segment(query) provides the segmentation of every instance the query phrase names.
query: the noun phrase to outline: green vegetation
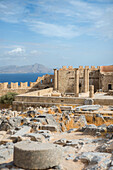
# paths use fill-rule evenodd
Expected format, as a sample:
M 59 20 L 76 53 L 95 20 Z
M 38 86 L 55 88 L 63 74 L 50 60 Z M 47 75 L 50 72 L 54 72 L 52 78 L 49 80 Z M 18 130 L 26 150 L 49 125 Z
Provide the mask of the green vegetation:
M 12 103 L 14 99 L 15 95 L 17 95 L 17 93 L 13 92 L 9 92 L 5 95 L 1 96 L 0 101 L 0 103 L 5 104 L 12 104 Z

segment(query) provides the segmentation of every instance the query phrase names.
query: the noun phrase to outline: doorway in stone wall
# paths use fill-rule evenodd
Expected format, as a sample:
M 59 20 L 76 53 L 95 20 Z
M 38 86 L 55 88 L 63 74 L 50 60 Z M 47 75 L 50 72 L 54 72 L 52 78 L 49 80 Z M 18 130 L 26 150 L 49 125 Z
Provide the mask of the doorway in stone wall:
M 112 90 L 112 84 L 108 84 L 108 90 Z
M 79 93 L 83 92 L 81 90 L 82 86 L 80 82 L 79 85 Z

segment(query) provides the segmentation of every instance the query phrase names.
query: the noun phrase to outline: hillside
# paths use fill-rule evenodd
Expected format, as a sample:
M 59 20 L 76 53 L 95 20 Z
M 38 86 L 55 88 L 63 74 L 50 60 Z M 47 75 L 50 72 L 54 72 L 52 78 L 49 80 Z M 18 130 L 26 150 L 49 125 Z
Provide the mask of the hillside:
M 4 66 L 0 67 L 0 73 L 49 73 L 53 72 L 53 70 L 41 64 L 35 63 L 37 64 L 31 65 L 20 66 L 14 65 Z

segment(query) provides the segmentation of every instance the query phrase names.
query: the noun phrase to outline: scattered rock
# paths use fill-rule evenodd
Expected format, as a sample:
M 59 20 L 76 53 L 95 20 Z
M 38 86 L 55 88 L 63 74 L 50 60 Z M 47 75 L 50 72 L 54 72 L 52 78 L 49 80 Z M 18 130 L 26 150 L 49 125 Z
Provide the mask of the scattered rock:
M 58 131 L 58 127 L 55 125 L 41 125 L 40 128 L 42 130 L 48 130 L 52 132 L 57 132 Z
M 11 136 L 11 138 L 13 141 L 17 141 L 18 137 L 23 136 L 28 133 L 29 133 L 31 129 L 32 128 L 28 126 L 24 126 L 19 130 L 18 130 L 15 134 Z

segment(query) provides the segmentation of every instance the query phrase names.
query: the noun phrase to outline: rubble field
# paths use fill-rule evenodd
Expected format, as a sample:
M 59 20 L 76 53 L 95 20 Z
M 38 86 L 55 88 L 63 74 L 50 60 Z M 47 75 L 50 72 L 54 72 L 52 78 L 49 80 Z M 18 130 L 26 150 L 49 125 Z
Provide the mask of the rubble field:
M 55 106 L 47 108 L 38 107 L 36 108 L 30 107 L 26 109 L 26 111 L 21 112 L 13 111 L 10 109 L 4 109 L 0 110 L 0 170 L 17 170 L 30 169 L 69 170 L 113 170 L 113 120 L 112 113 L 113 115 L 112 107 L 102 106 L 101 107 L 97 105 L 98 106 L 79 106 L 75 107 L 69 106 L 60 106 L 62 107 Z

